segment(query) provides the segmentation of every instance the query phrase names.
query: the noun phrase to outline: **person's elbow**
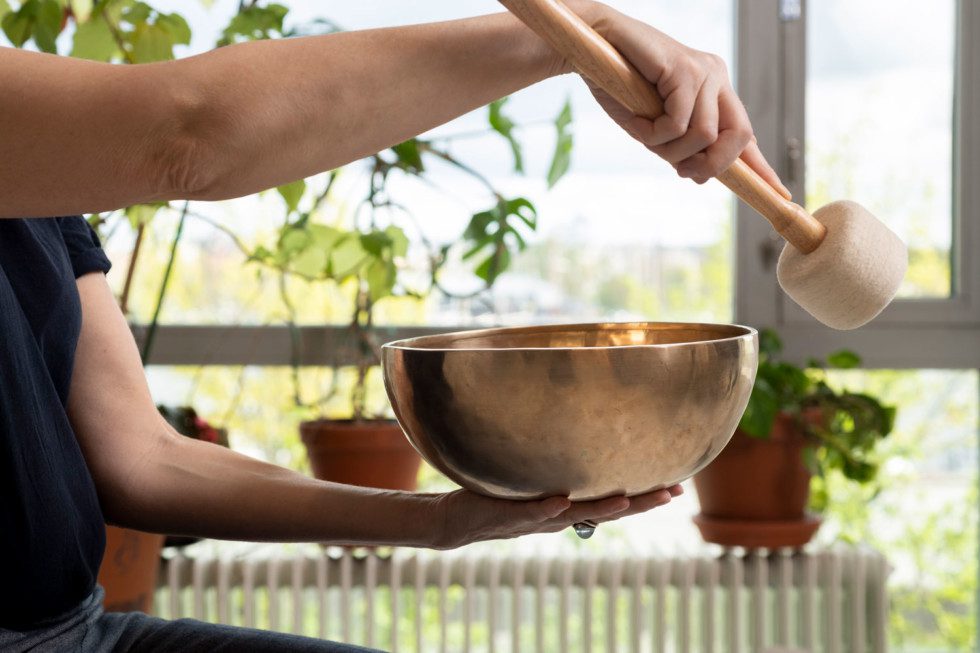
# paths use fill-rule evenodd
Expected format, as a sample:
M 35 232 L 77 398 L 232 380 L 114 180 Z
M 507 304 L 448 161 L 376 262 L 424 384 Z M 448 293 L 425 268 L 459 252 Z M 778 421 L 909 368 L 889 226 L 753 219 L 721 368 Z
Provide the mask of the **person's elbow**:
M 230 174 L 228 153 L 223 151 L 221 144 L 229 131 L 228 118 L 223 115 L 214 99 L 214 93 L 203 84 L 196 83 L 191 76 L 183 76 L 178 69 L 170 73 L 178 79 L 164 92 L 165 110 L 160 113 L 160 124 L 153 134 L 148 167 L 157 198 L 161 200 L 216 200 L 228 198 L 227 183 Z M 179 61 L 168 65 L 178 68 Z

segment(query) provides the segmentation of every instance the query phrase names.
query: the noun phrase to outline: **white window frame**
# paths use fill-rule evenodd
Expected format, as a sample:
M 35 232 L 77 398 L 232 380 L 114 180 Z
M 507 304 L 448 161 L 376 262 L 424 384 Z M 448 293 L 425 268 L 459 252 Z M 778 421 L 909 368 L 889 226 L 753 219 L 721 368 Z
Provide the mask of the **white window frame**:
M 952 295 L 948 298 L 898 299 L 871 323 L 854 331 L 839 332 L 820 325 L 782 292 L 775 277 L 775 263 L 783 242 L 766 221 L 740 201 L 736 214 L 736 267 L 735 318 L 737 322 L 775 328 L 783 337 L 788 357 L 800 360 L 846 347 L 860 353 L 868 368 L 980 368 L 980 123 L 980 45 L 974 35 L 980 34 L 980 7 L 976 2 L 960 0 L 957 6 L 957 95 L 954 110 L 954 177 L 953 184 Z M 804 197 L 806 3 L 799 0 L 744 0 L 737 4 L 737 78 L 740 93 L 750 113 L 760 146 L 798 199 Z

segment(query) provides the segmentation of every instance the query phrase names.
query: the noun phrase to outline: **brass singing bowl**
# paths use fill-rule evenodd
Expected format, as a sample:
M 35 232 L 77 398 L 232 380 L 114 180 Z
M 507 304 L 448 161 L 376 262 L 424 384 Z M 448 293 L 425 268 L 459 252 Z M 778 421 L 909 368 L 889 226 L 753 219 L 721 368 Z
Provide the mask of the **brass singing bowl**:
M 485 495 L 511 499 L 531 499 L 563 494 L 575 501 L 643 493 L 685 480 L 709 463 L 729 441 L 746 406 L 756 373 L 758 353 L 757 331 L 745 326 L 677 323 L 608 323 L 488 329 L 414 338 L 390 343 L 381 349 L 385 386 L 398 420 L 411 443 L 430 464 L 463 487 Z

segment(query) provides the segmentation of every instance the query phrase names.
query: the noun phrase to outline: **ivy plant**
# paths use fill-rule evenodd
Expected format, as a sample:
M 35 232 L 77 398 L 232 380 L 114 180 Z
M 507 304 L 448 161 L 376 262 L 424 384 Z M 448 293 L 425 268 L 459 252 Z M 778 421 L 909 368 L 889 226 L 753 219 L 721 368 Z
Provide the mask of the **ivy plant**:
M 811 357 L 804 368 L 780 359 L 782 341 L 773 330 L 762 330 L 759 335 L 760 358 L 757 375 L 747 408 L 738 427 L 749 436 L 764 439 L 770 437 L 777 414 L 789 415 L 811 443 L 804 451 L 804 463 L 818 479 L 833 471 L 838 471 L 847 479 L 862 484 L 871 483 L 875 480 L 879 466 L 875 454 L 877 444 L 893 431 L 896 407 L 886 405 L 872 395 L 835 388 L 827 377 L 826 369 L 858 369 L 862 360 L 854 352 L 843 350 L 830 354 L 825 362 Z M 818 492 L 811 497 L 811 507 L 820 511 L 826 507 L 827 498 L 824 493 Z

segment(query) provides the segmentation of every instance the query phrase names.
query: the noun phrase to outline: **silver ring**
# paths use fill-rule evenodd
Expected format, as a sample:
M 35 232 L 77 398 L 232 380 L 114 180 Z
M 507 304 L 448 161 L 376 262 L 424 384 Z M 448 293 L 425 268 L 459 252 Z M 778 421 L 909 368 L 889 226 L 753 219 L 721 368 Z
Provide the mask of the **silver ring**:
M 592 537 L 598 525 L 593 520 L 582 520 L 584 521 L 574 523 L 573 528 L 578 537 L 584 540 Z

